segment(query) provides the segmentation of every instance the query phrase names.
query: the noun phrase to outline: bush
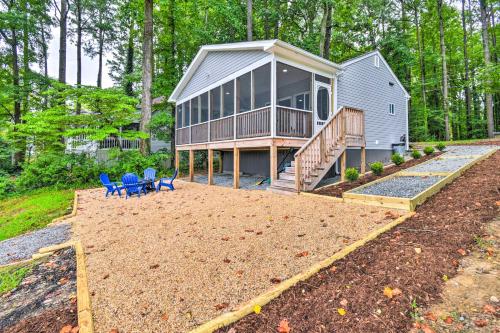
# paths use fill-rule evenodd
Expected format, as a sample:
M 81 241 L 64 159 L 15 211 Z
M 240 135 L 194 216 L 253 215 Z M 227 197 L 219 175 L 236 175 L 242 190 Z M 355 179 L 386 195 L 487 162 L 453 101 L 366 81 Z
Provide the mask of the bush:
M 5 173 L 4 174 L 1 170 L 0 173 L 0 199 L 1 199 L 5 197 L 14 192 L 15 188 L 15 184 L 12 178 Z
M 426 155 L 430 155 L 434 153 L 434 148 L 430 146 L 428 146 L 423 149 L 425 150 L 423 150 Z
M 351 182 L 357 180 L 359 177 L 359 173 L 356 168 L 347 168 L 346 171 L 346 179 Z
M 435 147 L 440 151 L 445 151 L 443 150 L 447 147 L 446 146 L 443 142 L 439 142 Z
M 109 165 L 103 171 L 107 172 L 111 179 L 120 180 L 122 175 L 126 173 L 135 173 L 141 177 L 142 177 L 144 170 L 149 167 L 154 168 L 157 172 L 157 177 L 165 174 L 167 170 L 165 166 L 164 162 L 169 159 L 169 155 L 164 153 L 157 153 L 147 156 L 143 156 L 139 151 L 135 150 L 120 151 L 117 149 L 110 151 L 108 162 L 105 164 Z
M 416 149 L 414 149 L 411 154 L 411 155 L 414 159 L 418 159 L 422 156 L 420 152 Z
M 370 163 L 370 168 L 373 173 L 378 176 L 382 174 L 384 166 L 382 162 L 375 162 L 371 164 Z
M 397 153 L 393 154 L 391 158 L 392 162 L 396 165 L 402 165 L 400 164 L 404 163 L 404 157 Z

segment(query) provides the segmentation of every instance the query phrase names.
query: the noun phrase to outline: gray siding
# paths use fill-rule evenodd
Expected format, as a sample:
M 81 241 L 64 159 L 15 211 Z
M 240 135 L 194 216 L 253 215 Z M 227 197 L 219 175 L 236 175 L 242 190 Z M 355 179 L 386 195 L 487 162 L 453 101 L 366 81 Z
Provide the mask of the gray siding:
M 342 74 L 338 79 L 338 91 L 337 89 L 338 106 L 349 106 L 361 109 L 365 111 L 365 124 L 367 149 L 391 149 L 391 144 L 400 142 L 400 137 L 406 133 L 406 106 L 407 100 L 404 92 L 397 83 L 394 77 L 381 59 L 379 68 L 374 66 L 373 55 L 347 66 Z M 393 103 L 395 107 L 395 116 L 389 115 L 389 103 Z M 389 82 L 394 82 L 393 86 L 389 86 Z
M 243 68 L 248 66 L 257 61 L 260 60 L 269 55 L 267 52 L 260 50 L 249 50 L 245 51 L 209 51 L 206 56 L 193 75 L 177 99 L 182 99 L 234 73 Z
M 240 151 L 240 172 L 251 175 L 256 175 L 266 177 L 270 177 L 270 160 L 269 151 Z M 233 153 L 230 151 L 223 151 L 223 171 L 228 172 L 233 172 Z M 287 155 L 287 150 L 278 150 L 278 165 L 284 160 L 286 155 L 286 162 L 290 162 L 293 158 L 293 154 Z

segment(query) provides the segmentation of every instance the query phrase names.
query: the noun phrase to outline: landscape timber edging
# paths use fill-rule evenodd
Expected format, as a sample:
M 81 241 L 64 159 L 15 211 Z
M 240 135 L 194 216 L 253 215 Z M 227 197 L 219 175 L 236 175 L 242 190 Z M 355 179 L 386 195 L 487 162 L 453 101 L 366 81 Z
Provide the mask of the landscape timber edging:
M 73 207 L 72 212 L 66 215 L 53 219 L 48 225 L 52 225 L 65 220 L 72 217 L 76 216 L 77 212 L 78 200 L 78 192 L 76 189 L 74 192 L 74 196 Z
M 77 310 L 79 333 L 93 333 L 94 329 L 91 305 L 90 294 L 88 289 L 88 285 L 85 256 L 83 247 L 80 241 L 76 241 L 74 244 L 77 264 L 77 272 L 76 276 L 77 280 Z
M 352 252 L 378 237 L 381 234 L 390 230 L 415 214 L 414 212 L 408 212 L 395 220 L 378 229 L 371 232 L 363 238 L 346 247 L 327 258 L 311 266 L 304 271 L 282 282 L 273 288 L 249 301 L 242 304 L 237 310 L 225 313 L 205 323 L 190 331 L 189 333 L 211 333 L 218 329 L 222 328 L 231 324 L 254 312 L 255 306 L 263 306 L 275 299 L 284 292 L 300 282 L 308 279 L 323 269 L 331 265 L 335 262 L 345 257 Z
M 422 204 L 427 199 L 438 192 L 441 188 L 450 183 L 475 164 L 493 155 L 499 148 L 493 148 L 482 155 L 444 156 L 439 156 L 422 163 L 425 164 L 436 159 L 459 158 L 469 158 L 474 157 L 473 160 L 456 170 L 451 172 L 442 173 L 444 178 L 418 194 L 410 198 L 398 197 L 392 197 L 386 196 L 356 193 L 351 190 L 343 193 L 344 202 L 367 204 L 365 205 L 381 206 L 389 208 L 404 209 L 410 211 L 414 211 L 418 205 Z M 395 177 L 410 176 L 428 176 L 434 173 L 424 172 L 420 173 L 404 171 L 400 171 L 391 175 L 376 180 L 358 187 L 352 190 L 358 190 Z M 440 173 L 434 172 L 437 176 Z

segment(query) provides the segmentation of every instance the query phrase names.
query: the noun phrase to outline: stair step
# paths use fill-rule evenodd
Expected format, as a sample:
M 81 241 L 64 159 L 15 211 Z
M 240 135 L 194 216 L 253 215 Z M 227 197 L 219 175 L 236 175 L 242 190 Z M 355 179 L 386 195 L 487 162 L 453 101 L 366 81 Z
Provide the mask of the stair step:
M 290 173 L 295 173 L 295 167 L 285 167 L 285 172 Z
M 287 188 L 294 189 L 295 189 L 295 183 L 294 181 L 279 179 L 272 182 L 271 187 Z
M 291 162 L 291 167 L 294 167 L 295 166 L 295 162 L 293 159 Z
M 286 180 L 295 181 L 295 173 L 283 172 L 281 173 L 280 173 L 278 177 L 280 181 L 281 180 Z

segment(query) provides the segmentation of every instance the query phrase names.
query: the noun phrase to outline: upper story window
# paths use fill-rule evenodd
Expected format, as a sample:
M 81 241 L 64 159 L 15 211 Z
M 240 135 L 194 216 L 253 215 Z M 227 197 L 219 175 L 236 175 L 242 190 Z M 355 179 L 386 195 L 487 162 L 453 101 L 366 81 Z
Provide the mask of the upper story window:
M 391 103 L 389 105 L 389 114 L 391 115 L 395 115 L 395 110 L 394 105 L 395 104 Z
M 219 86 L 210 91 L 210 106 L 211 114 L 210 119 L 216 119 L 220 118 L 221 114 L 221 87 Z
M 374 66 L 378 68 L 380 67 L 380 57 L 378 55 L 374 55 L 374 59 L 373 57 L 374 62 Z

